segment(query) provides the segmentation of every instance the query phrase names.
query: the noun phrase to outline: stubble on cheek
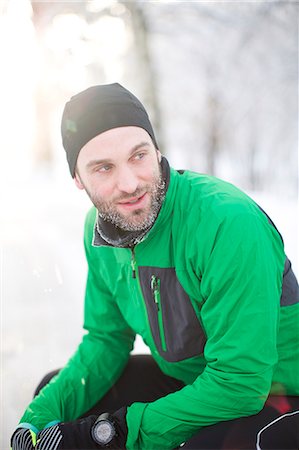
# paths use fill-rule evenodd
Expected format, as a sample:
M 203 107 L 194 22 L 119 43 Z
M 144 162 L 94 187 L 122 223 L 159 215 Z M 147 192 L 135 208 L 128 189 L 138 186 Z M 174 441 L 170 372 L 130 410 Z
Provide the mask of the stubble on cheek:
M 93 203 L 97 209 L 101 218 L 106 221 L 111 223 L 120 228 L 127 231 L 141 231 L 147 229 L 154 223 L 159 211 L 165 195 L 165 183 L 159 170 L 159 174 L 153 182 L 153 183 L 138 188 L 134 193 L 129 195 L 125 194 L 118 197 L 112 201 L 107 202 L 97 196 L 88 193 Z M 120 201 L 124 201 L 130 198 L 143 195 L 145 192 L 149 193 L 150 197 L 149 205 L 145 208 L 136 209 L 127 215 L 121 213 L 116 205 Z

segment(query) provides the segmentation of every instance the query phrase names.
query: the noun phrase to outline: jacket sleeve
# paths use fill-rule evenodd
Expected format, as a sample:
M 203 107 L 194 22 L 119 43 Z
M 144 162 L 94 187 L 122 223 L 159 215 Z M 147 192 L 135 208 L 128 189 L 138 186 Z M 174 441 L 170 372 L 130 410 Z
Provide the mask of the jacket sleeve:
M 206 333 L 207 340 L 204 352 L 206 367 L 193 383 L 176 392 L 150 403 L 135 403 L 128 408 L 127 419 L 129 432 L 127 443 L 127 449 L 174 448 L 190 438 L 203 427 L 220 422 L 258 413 L 262 408 L 270 390 L 273 370 L 277 361 L 276 343 L 279 315 L 279 303 L 281 291 L 284 256 L 282 241 L 276 232 L 260 214 L 244 214 L 225 218 L 215 230 L 213 238 L 203 240 L 198 233 L 193 243 L 198 249 L 193 259 L 194 270 L 198 275 L 201 293 L 205 300 L 201 310 L 201 321 Z
M 98 267 L 100 260 L 90 259 L 91 240 L 94 214 L 89 214 L 85 229 L 85 246 L 88 263 L 88 275 L 85 299 L 85 316 L 84 327 L 87 331 L 75 354 L 71 357 L 67 364 L 51 382 L 42 389 L 40 393 L 28 406 L 19 424 L 36 431 L 56 422 L 74 420 L 90 409 L 109 389 L 120 375 L 128 360 L 129 354 L 132 349 L 135 337 L 134 333 L 124 320 L 103 277 Z

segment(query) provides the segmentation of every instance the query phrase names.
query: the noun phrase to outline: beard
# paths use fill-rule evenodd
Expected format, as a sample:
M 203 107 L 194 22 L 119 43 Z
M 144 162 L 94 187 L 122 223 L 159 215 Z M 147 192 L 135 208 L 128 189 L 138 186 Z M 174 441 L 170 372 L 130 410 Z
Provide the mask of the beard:
M 86 190 L 92 202 L 97 209 L 100 217 L 104 220 L 125 231 L 144 231 L 150 228 L 154 223 L 160 210 L 165 194 L 165 186 L 166 184 L 162 177 L 161 170 L 154 179 L 152 183 L 137 188 L 135 192 L 129 195 L 128 194 L 124 194 L 113 201 L 107 202 L 101 198 Z M 149 206 L 146 208 L 142 208 L 132 211 L 130 215 L 125 215 L 119 212 L 116 206 L 116 202 L 125 201 L 133 197 L 139 197 L 145 193 L 145 192 L 149 194 L 150 198 Z

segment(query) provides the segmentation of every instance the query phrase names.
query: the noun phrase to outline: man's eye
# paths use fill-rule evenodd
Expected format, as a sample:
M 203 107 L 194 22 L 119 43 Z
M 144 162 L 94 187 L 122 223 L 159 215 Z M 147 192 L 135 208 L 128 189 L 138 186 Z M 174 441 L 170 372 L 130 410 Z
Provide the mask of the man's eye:
M 105 166 L 101 166 L 97 168 L 97 171 L 103 173 L 109 172 L 110 169 L 111 171 L 111 166 L 109 165 L 103 165 Z
M 145 154 L 145 152 L 140 152 L 136 154 L 135 157 L 136 160 L 140 160 L 144 158 Z

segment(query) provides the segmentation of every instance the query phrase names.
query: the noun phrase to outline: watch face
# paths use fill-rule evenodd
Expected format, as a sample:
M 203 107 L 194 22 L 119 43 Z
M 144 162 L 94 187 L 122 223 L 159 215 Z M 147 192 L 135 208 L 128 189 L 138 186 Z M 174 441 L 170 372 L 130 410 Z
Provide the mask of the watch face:
M 106 419 L 95 424 L 92 431 L 93 431 L 93 437 L 95 441 L 101 444 L 108 444 L 112 439 L 114 435 L 115 434 L 113 425 L 108 421 Z

